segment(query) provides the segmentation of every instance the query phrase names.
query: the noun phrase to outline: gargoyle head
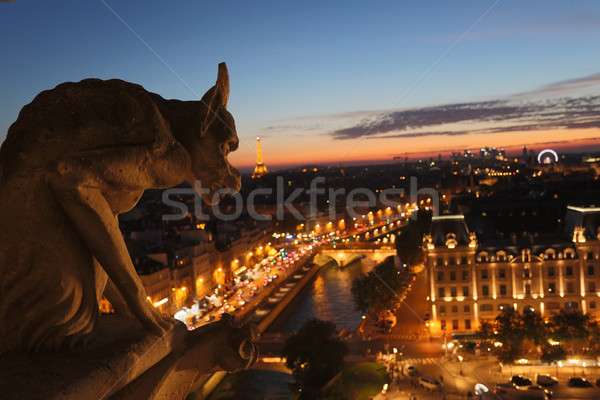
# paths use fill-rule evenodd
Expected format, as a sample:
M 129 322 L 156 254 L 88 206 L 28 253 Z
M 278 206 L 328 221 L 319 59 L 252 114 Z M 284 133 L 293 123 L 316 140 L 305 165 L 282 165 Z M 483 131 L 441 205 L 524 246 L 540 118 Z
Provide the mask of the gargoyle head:
M 224 325 L 221 332 L 225 334 L 225 344 L 221 350 L 217 358 L 217 362 L 221 368 L 231 373 L 234 373 L 252 366 L 257 361 L 259 353 L 258 346 L 254 343 L 260 338 L 260 333 L 257 327 L 253 324 L 239 325 L 235 319 L 229 314 L 223 314 L 220 322 Z
M 229 95 L 229 78 L 226 63 L 219 64 L 218 77 L 215 86 L 208 90 L 199 103 L 199 117 L 202 122 L 199 131 L 193 132 L 193 138 L 188 138 L 184 144 L 190 153 L 192 162 L 191 169 L 186 179 L 190 185 L 199 191 L 204 201 L 210 204 L 218 202 L 220 196 L 215 196 L 216 193 L 223 194 L 234 192 L 240 189 L 241 185 L 240 174 L 227 160 L 228 154 L 238 148 L 239 141 L 236 130 L 234 118 L 226 109 Z M 200 192 L 199 188 L 206 189 Z

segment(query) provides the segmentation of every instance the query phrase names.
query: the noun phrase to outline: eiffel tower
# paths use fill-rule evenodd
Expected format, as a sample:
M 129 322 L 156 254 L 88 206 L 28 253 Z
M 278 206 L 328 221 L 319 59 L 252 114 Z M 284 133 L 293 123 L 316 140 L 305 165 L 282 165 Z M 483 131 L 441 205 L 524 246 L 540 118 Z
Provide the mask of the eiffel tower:
M 257 138 L 257 163 L 254 170 L 253 175 L 252 173 L 252 178 L 259 178 L 268 173 L 268 171 L 263 161 L 260 138 L 258 136 Z

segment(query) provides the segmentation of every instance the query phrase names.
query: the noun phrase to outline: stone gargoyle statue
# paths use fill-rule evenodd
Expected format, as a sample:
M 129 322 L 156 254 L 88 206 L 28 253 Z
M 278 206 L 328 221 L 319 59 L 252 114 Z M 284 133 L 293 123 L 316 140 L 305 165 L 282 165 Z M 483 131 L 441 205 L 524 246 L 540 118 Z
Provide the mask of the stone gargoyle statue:
M 80 348 L 96 340 L 99 317 L 98 303 L 104 294 L 118 312 L 142 323 L 145 334 L 174 341 L 180 328 L 175 320 L 157 311 L 149 301 L 132 263 L 119 228 L 117 215 L 134 207 L 146 189 L 172 187 L 185 180 L 198 189 L 205 202 L 212 203 L 221 188 L 240 189 L 240 173 L 228 163 L 227 155 L 239 146 L 233 117 L 226 109 L 229 93 L 229 80 L 226 64 L 220 63 L 216 84 L 198 101 L 167 100 L 137 85 L 119 80 L 87 79 L 77 83 L 68 82 L 41 93 L 29 104 L 23 107 L 0 149 L 0 356 Z M 207 347 L 185 338 L 169 348 L 194 348 L 193 353 L 213 361 L 217 347 Z M 230 328 L 221 324 L 215 326 L 213 335 Z M 244 359 L 254 359 L 244 341 Z M 252 339 L 248 329 L 238 326 L 239 333 Z
M 258 356 L 258 349 L 254 341 L 258 340 L 259 334 L 258 328 L 253 325 L 239 326 L 230 314 L 223 314 L 220 321 L 203 326 L 187 334 L 186 341 L 149 370 L 119 391 L 111 395 L 111 400 L 152 399 L 184 399 L 188 394 L 190 385 L 201 375 L 210 371 L 216 366 L 230 373 L 234 373 L 253 365 L 256 361 Z

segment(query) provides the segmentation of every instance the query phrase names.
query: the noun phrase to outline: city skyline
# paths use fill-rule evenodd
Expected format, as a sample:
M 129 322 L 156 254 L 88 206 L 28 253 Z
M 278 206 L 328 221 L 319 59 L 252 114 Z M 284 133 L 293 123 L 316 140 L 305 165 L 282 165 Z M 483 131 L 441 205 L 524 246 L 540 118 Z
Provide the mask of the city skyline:
M 231 78 L 230 112 L 235 116 L 241 145 L 230 157 L 232 164 L 246 171 L 256 165 L 256 137 L 261 136 L 265 163 L 269 168 L 313 164 L 355 164 L 371 162 L 391 162 L 396 157 L 415 159 L 442 156 L 447 159 L 453 151 L 504 146 L 508 155 L 519 154 L 523 145 L 538 151 L 549 147 L 561 152 L 600 151 L 600 118 L 593 112 L 600 104 L 600 55 L 596 50 L 600 32 L 600 5 L 590 1 L 567 4 L 556 1 L 544 3 L 544 7 L 503 1 L 470 2 L 458 4 L 416 4 L 410 3 L 352 4 L 338 2 L 304 6 L 258 2 L 248 3 L 166 5 L 101 1 L 83 4 L 69 0 L 51 4 L 34 4 L 18 1 L 1 4 L 0 31 L 6 39 L 1 47 L 6 60 L 0 80 L 0 141 L 4 140 L 8 127 L 15 121 L 20 109 L 38 93 L 65 81 L 77 81 L 88 77 L 117 78 L 137 83 L 164 97 L 195 100 L 214 83 L 218 62 L 227 62 Z

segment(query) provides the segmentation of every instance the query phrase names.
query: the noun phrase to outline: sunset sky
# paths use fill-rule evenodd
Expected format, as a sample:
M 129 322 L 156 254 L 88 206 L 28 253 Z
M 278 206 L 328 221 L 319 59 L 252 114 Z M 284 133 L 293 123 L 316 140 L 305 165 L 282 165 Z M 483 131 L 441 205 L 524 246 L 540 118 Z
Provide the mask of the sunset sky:
M 394 156 L 427 157 L 486 146 L 504 147 L 515 155 L 523 145 L 538 151 L 549 147 L 559 151 L 600 151 L 600 1 L 463 1 L 293 2 L 252 1 L 120 2 L 112 0 L 40 2 L 17 0 L 0 3 L 0 53 L 2 57 L 0 80 L 0 142 L 17 117 L 19 110 L 41 91 L 65 81 L 77 81 L 89 77 L 118 78 L 134 82 L 166 98 L 197 100 L 215 82 L 218 62 L 227 62 L 231 79 L 230 110 L 235 117 L 241 146 L 229 159 L 238 167 L 250 167 L 255 163 L 256 137 L 260 135 L 266 164 L 271 169 L 290 165 L 360 163 L 374 160 L 391 161 Z

